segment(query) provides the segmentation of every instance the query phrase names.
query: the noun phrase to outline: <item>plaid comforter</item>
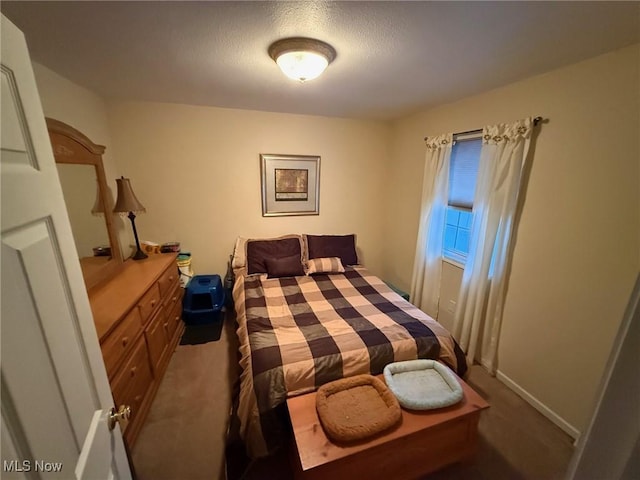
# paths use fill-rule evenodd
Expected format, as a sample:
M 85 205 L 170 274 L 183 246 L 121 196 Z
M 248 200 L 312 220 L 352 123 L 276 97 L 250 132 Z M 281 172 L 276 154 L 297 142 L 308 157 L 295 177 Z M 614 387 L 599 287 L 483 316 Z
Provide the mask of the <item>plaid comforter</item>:
M 284 427 L 278 417 L 278 409 L 283 408 L 287 397 L 312 391 L 326 382 L 363 373 L 380 374 L 387 363 L 418 358 L 440 359 L 461 376 L 467 371 L 464 355 L 447 330 L 426 314 L 391 290 L 384 282 L 361 267 L 347 268 L 344 274 L 337 274 L 268 279 L 264 276 L 243 276 L 240 271 L 234 289 L 234 297 L 237 313 L 242 369 L 238 414 L 241 424 L 241 431 L 250 456 L 257 457 L 271 453 L 279 444 L 281 431 Z

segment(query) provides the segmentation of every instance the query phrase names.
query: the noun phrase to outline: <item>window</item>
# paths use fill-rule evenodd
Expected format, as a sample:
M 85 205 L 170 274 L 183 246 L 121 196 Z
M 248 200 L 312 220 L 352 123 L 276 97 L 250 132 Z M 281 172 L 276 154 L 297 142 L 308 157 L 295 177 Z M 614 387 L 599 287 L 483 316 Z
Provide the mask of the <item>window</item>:
M 446 220 L 444 236 L 444 256 L 460 263 L 464 264 L 469 250 L 469 238 L 472 219 L 472 211 L 464 210 L 449 206 L 446 213 Z
M 478 134 L 471 137 L 458 136 L 452 149 L 449 176 L 449 197 L 445 225 L 443 248 L 444 257 L 464 265 L 469 251 L 469 240 L 473 216 L 472 209 L 475 192 L 482 141 Z

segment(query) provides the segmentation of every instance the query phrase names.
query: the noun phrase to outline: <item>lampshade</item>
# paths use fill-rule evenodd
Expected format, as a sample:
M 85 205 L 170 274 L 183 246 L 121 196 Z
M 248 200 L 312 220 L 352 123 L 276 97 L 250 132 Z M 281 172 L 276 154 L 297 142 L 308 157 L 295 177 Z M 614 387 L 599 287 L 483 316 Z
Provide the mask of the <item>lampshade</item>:
M 278 40 L 269 47 L 269 54 L 287 77 L 302 82 L 317 78 L 336 57 L 336 51 L 332 46 L 319 40 L 309 38 L 297 37 Z
M 129 178 L 120 177 L 122 178 L 116 179 L 117 185 L 117 198 L 115 206 L 113 210 L 114 212 L 123 214 L 128 212 L 141 213 L 147 212 L 146 211 L 145 207 L 139 202 L 134 193 L 131 186 Z

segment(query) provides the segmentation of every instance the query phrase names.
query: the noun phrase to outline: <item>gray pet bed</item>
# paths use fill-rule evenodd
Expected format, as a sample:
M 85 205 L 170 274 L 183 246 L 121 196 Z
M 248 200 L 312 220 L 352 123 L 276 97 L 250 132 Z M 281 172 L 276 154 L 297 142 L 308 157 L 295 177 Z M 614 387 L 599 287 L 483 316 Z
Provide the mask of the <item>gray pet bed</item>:
M 384 376 L 387 386 L 395 396 L 402 407 L 413 410 L 423 410 L 440 408 L 452 405 L 463 399 L 463 390 L 458 380 L 451 370 L 444 365 L 434 360 L 412 360 L 388 364 L 384 369 Z

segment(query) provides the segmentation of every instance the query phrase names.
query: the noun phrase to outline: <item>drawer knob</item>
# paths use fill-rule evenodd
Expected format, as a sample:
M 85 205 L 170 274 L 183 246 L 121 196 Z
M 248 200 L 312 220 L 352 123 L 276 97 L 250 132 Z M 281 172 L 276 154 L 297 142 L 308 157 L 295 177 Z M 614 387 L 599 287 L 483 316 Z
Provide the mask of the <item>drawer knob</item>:
M 120 424 L 122 431 L 126 428 L 128 422 L 131 415 L 131 407 L 127 405 L 121 405 L 117 411 L 112 407 L 109 414 L 108 423 L 108 427 L 111 432 L 115 427 L 116 423 Z
M 137 366 L 135 366 L 130 369 L 130 376 L 133 377 L 135 376 L 137 370 Z
M 122 346 L 125 347 L 126 347 L 126 346 L 129 342 L 129 337 L 123 337 L 122 340 Z

